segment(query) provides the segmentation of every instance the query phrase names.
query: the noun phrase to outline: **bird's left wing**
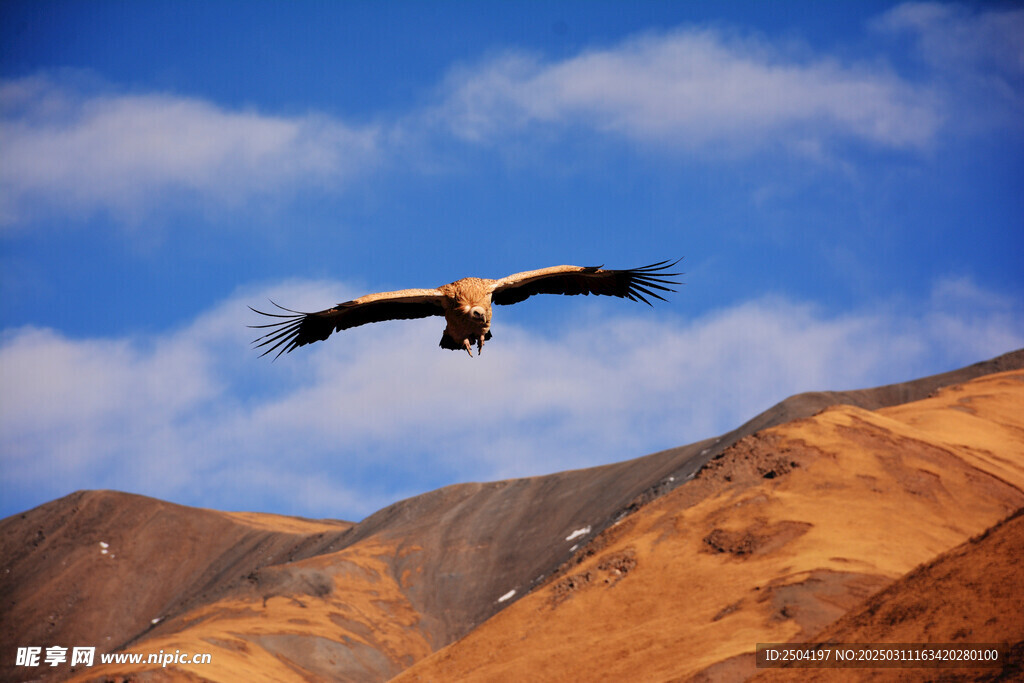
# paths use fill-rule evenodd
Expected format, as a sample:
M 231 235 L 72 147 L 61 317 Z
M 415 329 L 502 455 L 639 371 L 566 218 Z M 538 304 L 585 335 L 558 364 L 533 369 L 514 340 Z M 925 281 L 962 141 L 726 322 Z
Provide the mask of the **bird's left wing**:
M 678 263 L 679 259 L 673 262 L 665 261 L 638 268 L 622 270 L 606 270 L 601 267 L 585 267 L 565 265 L 518 273 L 495 281 L 491 286 L 493 303 L 504 305 L 517 303 L 535 294 L 586 295 L 590 294 L 615 296 L 651 304 L 645 296 L 666 300 L 656 290 L 666 292 L 676 291 L 665 285 L 680 284 L 669 278 L 682 274 L 664 272 Z
M 269 313 L 250 308 L 255 312 L 268 317 L 281 318 L 279 322 L 249 326 L 253 328 L 270 328 L 270 331 L 253 342 L 257 348 L 268 347 L 261 355 L 266 355 L 277 350 L 275 358 L 300 346 L 327 339 L 332 332 L 367 324 L 396 319 L 412 319 L 444 314 L 443 293 L 436 289 L 411 289 L 370 294 L 318 312 L 309 313 L 290 310 L 272 302 L 276 307 L 286 313 Z

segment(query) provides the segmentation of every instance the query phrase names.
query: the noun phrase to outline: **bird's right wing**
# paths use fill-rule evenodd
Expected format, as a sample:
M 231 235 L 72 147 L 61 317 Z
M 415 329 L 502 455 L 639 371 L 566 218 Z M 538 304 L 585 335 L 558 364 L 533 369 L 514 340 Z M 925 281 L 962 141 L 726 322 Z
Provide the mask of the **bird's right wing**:
M 647 297 L 665 300 L 658 292 L 675 292 L 666 285 L 680 284 L 671 278 L 681 274 L 664 272 L 677 264 L 681 258 L 674 261 L 665 261 L 637 268 L 620 270 L 605 270 L 602 266 L 585 267 L 565 265 L 517 273 L 495 281 L 491 286 L 493 304 L 505 305 L 517 303 L 537 294 L 584 295 L 605 295 L 625 298 L 650 304 Z
M 268 317 L 281 318 L 278 322 L 249 326 L 253 328 L 270 328 L 269 332 L 253 341 L 256 348 L 267 347 L 261 356 L 278 350 L 275 358 L 300 346 L 327 339 L 332 332 L 367 324 L 397 319 L 410 319 L 444 315 L 443 293 L 436 289 L 411 289 L 392 292 L 384 292 L 367 295 L 318 312 L 308 313 L 284 308 L 271 301 L 273 305 L 285 313 L 268 313 L 249 307 L 255 312 Z

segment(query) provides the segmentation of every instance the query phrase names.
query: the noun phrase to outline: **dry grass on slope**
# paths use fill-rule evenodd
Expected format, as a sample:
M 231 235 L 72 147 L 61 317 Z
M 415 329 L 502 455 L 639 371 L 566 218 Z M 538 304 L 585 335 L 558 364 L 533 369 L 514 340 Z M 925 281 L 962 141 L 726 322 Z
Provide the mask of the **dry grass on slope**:
M 379 680 L 387 679 L 432 651 L 419 627 L 420 615 L 414 610 L 389 569 L 397 548 L 370 540 L 335 553 L 321 555 L 290 564 L 286 568 L 270 567 L 253 575 L 249 585 L 211 604 L 194 609 L 168 623 L 161 633 L 132 644 L 128 651 L 146 653 L 212 653 L 211 664 L 168 665 L 151 664 L 98 666 L 82 669 L 79 680 L 103 680 L 131 675 L 146 678 L 191 678 L 211 681 L 366 680 L 369 672 Z
M 745 677 L 756 674 L 752 654 L 756 643 L 809 639 L 871 595 L 921 564 L 978 534 L 1024 504 L 1024 371 L 989 375 L 942 391 L 930 399 L 873 412 L 843 405 L 745 438 L 702 470 L 694 480 L 659 499 L 604 533 L 575 563 L 465 637 L 403 672 L 395 681 L 606 680 L 684 680 L 718 665 L 717 675 Z

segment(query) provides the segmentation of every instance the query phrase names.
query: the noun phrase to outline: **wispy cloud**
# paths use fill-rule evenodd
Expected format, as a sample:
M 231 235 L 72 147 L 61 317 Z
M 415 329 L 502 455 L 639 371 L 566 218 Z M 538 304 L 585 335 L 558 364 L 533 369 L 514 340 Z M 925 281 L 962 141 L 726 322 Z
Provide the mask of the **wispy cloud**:
M 175 201 L 234 206 L 267 195 L 275 197 L 303 185 L 336 186 L 376 162 L 378 131 L 373 128 L 355 128 L 323 115 L 281 116 L 252 111 L 227 109 L 201 99 L 161 93 L 128 94 L 90 91 L 43 75 L 2 82 L 0 91 L 0 226 L 13 224 L 44 205 L 73 213 L 92 213 L 103 209 L 128 220 L 147 214 L 154 205 Z
M 513 311 L 496 320 L 495 337 L 477 360 L 436 348 L 442 322 L 432 319 L 360 327 L 271 363 L 249 349 L 245 303 L 261 300 L 260 292 L 244 292 L 218 305 L 187 325 L 154 338 L 72 339 L 56 331 L 27 328 L 7 331 L 0 343 L 2 489 L 6 500 L 28 506 L 82 487 L 120 488 L 192 504 L 234 508 L 274 505 L 278 511 L 318 516 L 359 517 L 395 499 L 452 482 L 532 475 L 626 459 L 722 433 L 790 394 L 808 390 L 853 388 L 901 380 L 966 364 L 1024 345 L 1020 306 L 981 289 L 968 279 L 937 282 L 933 298 L 915 310 L 885 303 L 839 315 L 828 315 L 812 305 L 769 296 L 687 321 L 670 316 L 607 317 L 599 305 L 588 306 L 558 333 L 541 335 L 516 325 Z M 273 292 L 300 306 L 333 299 L 346 287 L 323 282 L 280 284 Z
M 950 94 L 947 100 L 958 118 L 967 117 L 972 126 L 982 127 L 1011 125 L 1019 130 L 1024 119 L 1024 9 L 993 6 L 980 8 L 957 3 L 911 2 L 896 6 L 876 19 L 872 28 L 883 34 L 910 38 L 916 55 L 932 68 L 928 78 Z
M 363 114 L 374 125 L 355 125 L 324 113 L 288 114 L 226 107 L 197 97 L 157 92 L 124 92 L 64 74 L 36 75 L 0 83 L 0 228 L 24 223 L 39 214 L 80 215 L 109 212 L 122 222 L 137 223 L 172 209 L 251 209 L 310 188 L 332 194 L 380 165 L 429 170 L 451 158 L 453 137 L 480 148 L 512 138 L 520 149 L 544 150 L 545 142 L 578 136 L 624 140 L 667 154 L 733 159 L 766 150 L 789 152 L 812 163 L 833 162 L 853 149 L 932 151 L 954 127 L 1018 126 L 1024 112 L 1024 10 L 978 9 L 954 4 L 906 3 L 879 16 L 867 29 L 859 58 L 797 44 L 791 40 L 698 26 L 638 35 L 557 60 L 510 47 L 501 56 L 452 68 L 436 87 L 436 102 L 389 115 Z M 898 70 L 894 37 L 910 36 L 924 69 Z
M 908 2 L 897 6 L 878 17 L 873 24 L 876 29 L 911 35 L 921 55 L 937 67 L 958 69 L 985 70 L 1016 78 L 1024 77 L 1024 9 L 993 7 L 984 9 L 956 3 Z
M 838 136 L 878 146 L 896 148 L 919 148 L 930 144 L 943 118 L 933 93 L 902 78 L 878 63 L 847 63 L 822 55 L 794 55 L 761 39 L 732 37 L 711 29 L 686 29 L 664 34 L 645 35 L 605 49 L 590 50 L 559 62 L 515 52 L 475 67 L 461 69 L 449 76 L 444 104 L 437 113 L 459 135 L 471 140 L 486 139 L 533 124 L 580 126 L 633 139 L 687 149 L 723 148 L 733 151 L 746 151 L 780 143 L 796 147 Z

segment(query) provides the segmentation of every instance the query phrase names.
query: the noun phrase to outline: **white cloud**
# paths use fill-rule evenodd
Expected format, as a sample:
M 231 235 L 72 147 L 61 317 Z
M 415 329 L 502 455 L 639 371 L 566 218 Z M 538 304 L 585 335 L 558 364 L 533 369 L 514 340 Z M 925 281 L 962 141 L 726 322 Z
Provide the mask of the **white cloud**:
M 251 316 L 244 305 L 264 299 L 258 292 L 240 294 L 159 339 L 71 339 L 54 331 L 30 328 L 8 331 L 0 344 L 0 447 L 4 495 L 32 493 L 34 504 L 78 488 L 119 488 L 191 504 L 353 518 L 366 514 L 393 500 L 459 481 L 526 476 L 620 460 L 723 433 L 793 392 L 855 388 L 907 379 L 963 365 L 1024 345 L 1024 319 L 1012 301 L 1000 298 L 961 278 L 938 282 L 932 299 L 915 311 L 883 305 L 834 317 L 813 306 L 775 297 L 755 300 L 690 321 L 680 320 L 664 307 L 628 317 L 599 315 L 600 306 L 587 307 L 562 330 L 544 335 L 515 325 L 515 309 L 499 309 L 493 339 L 479 359 L 438 349 L 440 318 L 362 327 L 270 362 L 249 348 Z M 333 299 L 347 288 L 322 282 L 279 285 L 273 293 L 298 306 Z
M 138 221 L 157 205 L 179 200 L 213 206 L 232 206 L 263 197 L 276 198 L 303 185 L 335 186 L 376 162 L 378 133 L 375 128 L 356 129 L 322 115 L 276 116 L 253 111 L 229 110 L 199 99 L 158 93 L 136 94 L 88 93 L 43 76 L 0 82 L 0 214 L 0 226 L 22 221 L 43 205 L 72 213 L 112 212 L 119 217 Z
M 982 8 L 954 3 L 911 2 L 899 5 L 880 16 L 873 24 L 874 29 L 884 34 L 910 37 L 916 52 L 932 69 L 930 77 L 940 87 L 949 93 L 946 98 L 961 125 L 982 129 L 994 126 L 1020 129 L 1024 110 L 1024 9 L 997 7 Z
M 909 2 L 897 6 L 882 15 L 875 21 L 874 26 L 878 30 L 912 34 L 923 57 L 943 68 L 972 69 L 984 69 L 1020 78 L 1024 73 L 1024 9 L 1008 9 L 998 8 L 979 10 L 974 7 L 955 3 Z
M 445 102 L 437 113 L 457 134 L 472 140 L 486 139 L 532 123 L 578 125 L 635 139 L 693 149 L 712 147 L 744 151 L 782 142 L 794 148 L 839 136 L 884 147 L 917 148 L 929 145 L 942 119 L 934 94 L 877 65 L 843 63 L 825 56 L 796 57 L 759 40 L 728 38 L 718 31 L 691 29 L 634 38 L 607 49 L 591 50 L 556 63 L 515 52 L 474 68 L 462 69 L 449 76 Z
M 940 130 L 969 121 L 991 121 L 1002 110 L 1002 121 L 1024 112 L 1022 93 L 1024 10 L 976 12 L 958 5 L 914 3 L 897 6 L 872 23 L 877 34 L 911 35 L 931 68 L 911 79 L 896 73 L 881 49 L 857 61 L 767 38 L 743 37 L 720 30 L 695 27 L 635 36 L 603 48 L 593 48 L 557 61 L 512 50 L 497 58 L 451 70 L 440 87 L 438 106 L 412 110 L 374 125 L 354 126 L 324 114 L 286 115 L 226 107 L 195 97 L 155 92 L 125 93 L 87 83 L 82 75 L 39 75 L 0 82 L 0 228 L 24 223 L 38 216 L 111 214 L 123 222 L 137 224 L 171 210 L 252 209 L 310 187 L 332 192 L 380 164 L 400 160 L 403 168 L 432 169 L 449 157 L 451 134 L 477 145 L 524 133 L 536 141 L 580 133 L 632 140 L 663 151 L 732 156 L 780 148 L 816 162 L 834 160 L 834 149 L 849 142 L 880 149 L 919 150 L 932 148 Z

